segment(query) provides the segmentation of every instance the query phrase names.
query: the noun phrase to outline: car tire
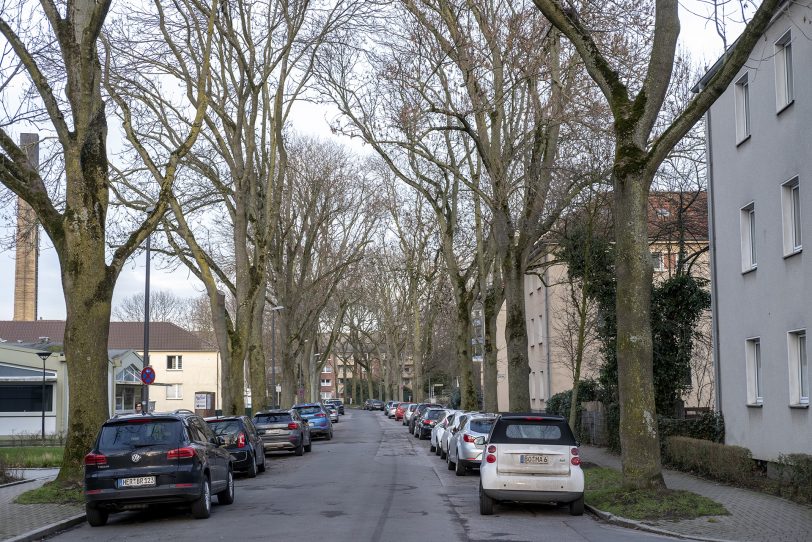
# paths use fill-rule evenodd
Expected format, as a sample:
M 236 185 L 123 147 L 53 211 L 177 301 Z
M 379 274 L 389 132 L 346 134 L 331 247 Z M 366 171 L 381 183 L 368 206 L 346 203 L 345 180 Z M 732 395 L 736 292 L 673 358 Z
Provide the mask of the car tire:
M 447 459 L 447 453 L 441 448 L 440 447 L 440 452 L 439 454 L 441 459 Z
M 233 472 L 230 468 L 227 473 L 226 482 L 227 480 L 226 488 L 222 491 L 217 494 L 218 504 L 223 505 L 229 505 L 234 502 L 235 488 Z
M 447 455 L 447 461 L 446 459 L 447 465 L 447 469 L 450 470 L 454 470 L 456 465 L 455 463 L 450 460 L 450 456 Z
M 493 515 L 493 508 L 495 503 L 494 499 L 486 495 L 480 482 L 479 493 L 480 515 Z
M 301 456 L 304 454 L 304 450 L 303 439 L 302 441 L 294 450 L 294 454 L 297 456 Z
M 459 458 L 455 465 L 455 472 L 456 476 L 465 476 L 467 473 L 467 468 Z
M 258 466 L 258 471 L 262 473 L 266 472 L 266 458 L 263 451 L 262 456 L 261 454 L 262 459 L 262 463 Z
M 325 440 L 332 440 L 333 436 L 333 433 L 332 428 L 327 434 L 325 438 L 327 439 Z
M 305 452 L 311 452 L 312 450 L 312 441 L 306 445 L 303 446 Z
M 211 501 L 210 484 L 208 478 L 204 476 L 202 486 L 200 497 L 191 504 L 191 512 L 194 518 L 199 519 L 206 519 L 210 517 L 211 509 Z
M 255 478 L 257 475 L 257 471 L 258 471 L 256 463 L 256 458 L 252 456 L 251 458 L 249 470 L 247 472 L 248 477 L 251 478 Z
M 434 445 L 430 445 L 430 452 L 432 452 L 436 453 L 436 447 Z
M 89 525 L 93 527 L 98 527 L 106 525 L 109 517 L 109 512 L 96 508 L 86 504 L 86 518 Z
M 584 498 L 583 493 L 578 499 L 569 503 L 569 514 L 575 516 L 579 516 L 583 515 L 584 511 Z
M 435 455 L 437 456 L 441 456 L 441 451 L 442 453 L 441 447 L 438 445 L 435 450 Z

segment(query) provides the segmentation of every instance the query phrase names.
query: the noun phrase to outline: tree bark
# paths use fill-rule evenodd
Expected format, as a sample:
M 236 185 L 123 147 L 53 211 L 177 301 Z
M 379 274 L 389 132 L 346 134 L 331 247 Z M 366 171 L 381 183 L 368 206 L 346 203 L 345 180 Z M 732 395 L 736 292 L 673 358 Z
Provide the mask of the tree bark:
M 525 269 L 524 258 L 517 254 L 515 249 L 508 248 L 502 261 L 502 265 L 504 277 L 504 294 L 507 312 L 506 319 L 505 336 L 507 347 L 509 395 L 509 411 L 514 412 L 526 412 L 530 410 L 528 345 L 526 325 L 526 319 L 524 289 Z
M 502 287 L 501 273 L 495 272 L 493 276 L 493 283 L 487 291 L 483 306 L 483 316 L 485 324 L 485 330 L 483 354 L 483 395 L 484 409 L 488 412 L 498 412 L 498 351 L 496 343 L 498 333 L 497 318 L 504 299 L 504 293 Z
M 256 412 L 273 404 L 269 396 L 268 383 L 268 366 L 266 358 L 263 337 L 263 332 L 265 301 L 265 295 L 259 295 L 254 310 L 251 332 L 249 340 L 248 351 L 250 385 L 252 400 L 252 412 Z M 264 293 L 265 287 L 265 280 L 259 291 Z
M 455 336 L 457 360 L 457 369 L 459 380 L 461 403 L 460 408 L 464 410 L 479 410 L 477 387 L 473 381 L 473 364 L 470 346 L 471 342 L 471 302 L 457 304 L 455 328 Z

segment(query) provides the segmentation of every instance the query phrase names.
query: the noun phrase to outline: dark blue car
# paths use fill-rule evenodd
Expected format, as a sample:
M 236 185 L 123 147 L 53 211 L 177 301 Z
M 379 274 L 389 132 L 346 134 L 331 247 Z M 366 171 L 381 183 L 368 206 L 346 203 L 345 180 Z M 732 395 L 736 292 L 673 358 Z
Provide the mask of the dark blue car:
M 327 440 L 331 440 L 333 435 L 332 424 L 328 413 L 323 405 L 318 403 L 295 404 L 292 408 L 298 411 L 301 417 L 305 419 L 310 427 L 310 432 L 312 437 L 323 437 Z

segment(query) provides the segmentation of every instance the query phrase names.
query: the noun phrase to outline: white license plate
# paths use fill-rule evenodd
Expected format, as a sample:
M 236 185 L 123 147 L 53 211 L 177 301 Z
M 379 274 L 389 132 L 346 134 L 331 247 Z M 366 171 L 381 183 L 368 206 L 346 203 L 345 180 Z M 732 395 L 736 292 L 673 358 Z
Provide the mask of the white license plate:
M 287 431 L 279 429 L 275 429 L 273 430 L 268 431 L 268 434 L 275 435 L 279 435 L 284 433 L 285 432 Z
M 549 456 L 545 455 L 520 455 L 520 463 L 525 464 L 537 464 L 544 465 L 549 464 L 552 462 Z
M 144 477 L 124 478 L 119 480 L 119 487 L 122 488 L 147 487 L 152 487 L 156 485 L 156 476 L 146 476 Z

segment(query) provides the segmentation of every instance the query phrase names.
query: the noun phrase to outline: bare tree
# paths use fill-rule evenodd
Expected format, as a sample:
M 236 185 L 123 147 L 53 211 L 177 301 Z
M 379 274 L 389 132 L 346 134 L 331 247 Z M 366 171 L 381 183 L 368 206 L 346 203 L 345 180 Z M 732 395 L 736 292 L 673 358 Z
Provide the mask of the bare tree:
M 663 487 L 653 388 L 653 351 L 651 325 L 651 291 L 652 265 L 649 250 L 647 210 L 649 190 L 657 170 L 675 146 L 726 89 L 745 62 L 777 10 L 781 0 L 763 0 L 736 42 L 725 54 L 714 75 L 675 119 L 663 126 L 658 125 L 674 69 L 680 25 L 678 0 L 654 0 L 646 5 L 653 8 L 650 28 L 624 38 L 618 32 L 628 14 L 637 15 L 641 11 L 626 4 L 574 5 L 556 0 L 533 0 L 548 20 L 569 39 L 611 109 L 616 150 L 613 169 L 617 288 L 617 349 L 620 403 L 620 431 L 624 484 L 630 487 Z M 618 41 L 625 47 L 635 49 L 648 66 L 644 72 L 628 72 L 616 56 Z
M 191 315 L 193 311 L 194 300 L 177 296 L 170 291 L 160 290 L 150 290 L 150 320 L 157 322 L 170 322 L 187 329 L 192 328 Z M 113 318 L 120 321 L 144 322 L 145 293 L 136 293 L 122 300 L 112 313 Z
M 71 414 L 63 462 L 58 479 L 59 483 L 81 478 L 82 458 L 91 445 L 97 428 L 107 416 L 107 341 L 113 289 L 123 265 L 158 224 L 167 206 L 165 195 L 174 181 L 179 162 L 197 139 L 206 105 L 207 61 L 203 64 L 191 86 L 192 116 L 186 103 L 186 129 L 178 133 L 177 145 L 157 157 L 144 149 L 141 158 L 151 174 L 151 200 L 142 201 L 141 209 L 155 205 L 144 219 L 122 220 L 120 243 L 111 239 L 109 210 L 111 185 L 107 146 L 107 106 L 103 85 L 112 58 L 107 50 L 101 60 L 97 44 L 110 8 L 111 0 L 70 0 L 58 3 L 44 0 L 37 9 L 24 2 L 5 8 L 0 16 L 0 30 L 7 48 L 13 50 L 18 68 L 4 73 L 0 92 L 7 93 L 14 89 L 14 81 L 25 77 L 32 86 L 28 111 L 14 110 L 0 122 L 0 181 L 32 207 L 55 248 L 59 258 L 66 304 L 65 355 L 73 361 L 69 364 Z M 40 172 L 29 167 L 25 152 L 16 145 L 6 128 L 18 121 L 34 121 L 46 126 L 57 140 L 63 166 L 63 184 L 50 192 Z M 202 24 L 201 49 L 209 51 L 215 10 Z M 127 130 L 130 117 L 125 103 L 117 101 Z M 108 260 L 107 247 L 109 242 L 118 245 Z

